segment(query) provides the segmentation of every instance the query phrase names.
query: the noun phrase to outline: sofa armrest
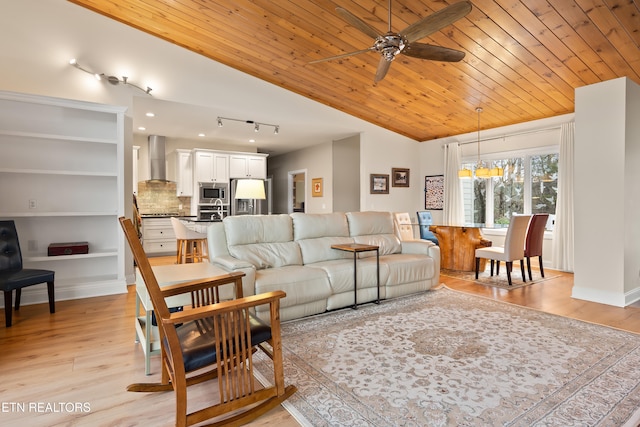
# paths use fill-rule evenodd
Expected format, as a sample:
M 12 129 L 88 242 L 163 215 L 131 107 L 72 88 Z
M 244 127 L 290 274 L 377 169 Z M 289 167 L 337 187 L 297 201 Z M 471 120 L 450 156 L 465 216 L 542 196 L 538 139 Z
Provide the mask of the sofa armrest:
M 430 241 L 426 240 L 405 240 L 401 241 L 402 253 L 415 254 L 421 254 L 430 255 L 429 250 L 432 246 L 437 246 Z
M 214 257 L 209 260 L 210 263 L 219 267 L 230 273 L 237 272 L 245 273 L 242 279 L 243 296 L 255 295 L 255 283 L 256 271 L 254 266 L 250 263 L 233 257 L 229 255 L 224 255 L 222 256 Z
M 224 255 L 222 256 L 213 257 L 210 259 L 210 263 L 218 266 L 228 271 L 234 271 L 249 268 L 254 268 L 253 264 L 243 260 L 233 257 L 230 255 Z

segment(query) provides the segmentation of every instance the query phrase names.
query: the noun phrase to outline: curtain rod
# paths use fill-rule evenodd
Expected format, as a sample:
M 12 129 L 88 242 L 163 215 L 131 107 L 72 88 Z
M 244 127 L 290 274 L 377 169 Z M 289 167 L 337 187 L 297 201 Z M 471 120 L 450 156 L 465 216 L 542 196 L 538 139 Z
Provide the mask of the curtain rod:
M 464 142 L 459 142 L 458 145 L 464 145 L 476 143 L 481 142 L 503 139 L 507 137 L 516 136 L 539 133 L 559 129 L 561 129 L 561 126 L 554 126 L 552 127 L 528 131 L 516 132 L 518 133 L 505 134 L 501 136 L 492 137 L 483 139 Z

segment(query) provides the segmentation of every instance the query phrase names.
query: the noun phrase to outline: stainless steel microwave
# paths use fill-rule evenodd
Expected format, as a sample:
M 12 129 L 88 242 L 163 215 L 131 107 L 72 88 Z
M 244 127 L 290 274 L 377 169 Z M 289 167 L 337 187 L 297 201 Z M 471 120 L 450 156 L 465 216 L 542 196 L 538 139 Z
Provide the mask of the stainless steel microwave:
M 200 182 L 199 185 L 199 204 L 211 204 L 215 203 L 219 199 L 224 204 L 228 203 L 228 183 L 212 183 Z

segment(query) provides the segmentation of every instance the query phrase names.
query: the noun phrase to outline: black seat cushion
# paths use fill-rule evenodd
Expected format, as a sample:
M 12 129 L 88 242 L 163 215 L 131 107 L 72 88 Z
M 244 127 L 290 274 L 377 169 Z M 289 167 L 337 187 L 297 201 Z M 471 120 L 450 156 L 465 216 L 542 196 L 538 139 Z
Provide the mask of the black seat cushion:
M 177 328 L 178 336 L 181 343 L 186 372 L 190 372 L 212 364 L 216 362 L 217 356 L 215 350 L 215 341 L 213 329 L 213 323 L 211 319 L 203 319 L 195 321 L 187 322 Z M 271 339 L 271 326 L 250 314 L 251 344 L 254 346 Z
M 0 271 L 0 288 L 4 291 L 12 291 L 12 290 L 35 284 L 54 281 L 54 271 L 35 269 L 23 269 L 21 270 L 10 270 Z

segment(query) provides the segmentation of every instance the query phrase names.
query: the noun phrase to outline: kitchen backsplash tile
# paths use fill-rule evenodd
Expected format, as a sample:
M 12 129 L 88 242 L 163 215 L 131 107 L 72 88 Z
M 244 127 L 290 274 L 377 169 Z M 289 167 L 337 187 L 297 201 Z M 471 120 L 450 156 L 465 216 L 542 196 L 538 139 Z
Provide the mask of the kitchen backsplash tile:
M 141 215 L 150 214 L 181 213 L 180 204 L 183 204 L 177 196 L 176 182 L 150 181 L 142 181 L 138 183 L 138 192 L 137 199 L 138 209 Z

